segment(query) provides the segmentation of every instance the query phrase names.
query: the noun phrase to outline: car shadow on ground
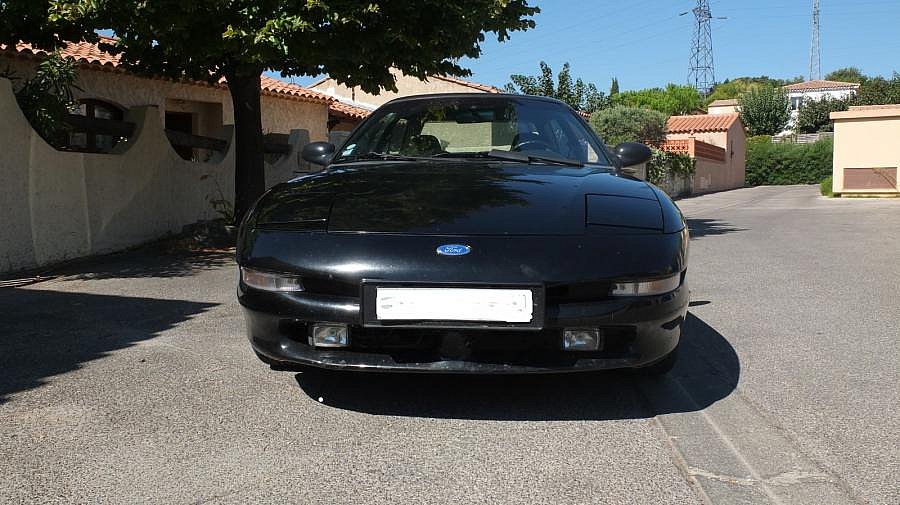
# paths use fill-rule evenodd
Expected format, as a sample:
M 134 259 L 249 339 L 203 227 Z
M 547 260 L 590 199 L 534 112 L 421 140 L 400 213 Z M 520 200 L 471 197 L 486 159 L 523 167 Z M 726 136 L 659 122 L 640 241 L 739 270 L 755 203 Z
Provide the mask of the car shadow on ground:
M 715 219 L 687 218 L 686 220 L 691 238 L 695 239 L 707 236 L 723 235 L 736 232 L 745 231 L 745 229 L 737 228 L 728 223 Z
M 0 314 L 4 315 L 0 329 L 0 406 L 8 400 L 9 395 L 40 386 L 50 377 L 80 368 L 86 362 L 100 358 L 112 351 L 155 337 L 161 332 L 216 305 L 189 301 L 101 295 L 33 289 L 5 288 L 0 290 Z
M 308 369 L 295 376 L 301 390 L 310 397 L 332 407 L 371 414 L 456 419 L 501 420 L 597 420 L 646 418 L 661 414 L 700 410 L 729 395 L 737 386 L 740 373 L 739 357 L 725 337 L 690 312 L 685 323 L 679 362 L 669 375 L 661 378 L 646 378 L 623 372 L 510 376 L 482 376 L 360 373 L 327 371 Z
M 49 267 L 7 274 L 0 276 L 0 288 L 9 287 L 20 287 L 57 278 L 84 280 L 102 279 L 178 277 L 190 275 L 207 270 L 215 269 L 234 262 L 234 250 L 183 251 L 167 252 L 149 246 L 142 249 L 80 259 Z

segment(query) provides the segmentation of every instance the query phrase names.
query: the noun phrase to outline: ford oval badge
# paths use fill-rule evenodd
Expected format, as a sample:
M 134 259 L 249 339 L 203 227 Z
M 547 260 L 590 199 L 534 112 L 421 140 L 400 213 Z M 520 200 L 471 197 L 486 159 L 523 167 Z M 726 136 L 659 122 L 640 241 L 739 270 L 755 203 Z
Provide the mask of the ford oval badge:
M 459 244 L 445 244 L 437 247 L 436 252 L 438 255 L 455 256 L 459 256 L 469 254 L 471 251 L 471 247 L 467 245 Z

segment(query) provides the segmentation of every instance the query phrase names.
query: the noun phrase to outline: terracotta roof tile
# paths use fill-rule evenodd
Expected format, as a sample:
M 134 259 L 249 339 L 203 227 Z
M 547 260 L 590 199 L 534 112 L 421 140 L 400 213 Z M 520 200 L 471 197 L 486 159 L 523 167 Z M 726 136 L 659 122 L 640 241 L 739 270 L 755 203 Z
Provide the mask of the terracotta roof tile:
M 371 114 L 370 110 L 336 101 L 329 105 L 329 110 L 333 113 L 347 117 L 351 119 L 358 120 L 364 119 Z
M 61 56 L 74 58 L 81 65 L 97 66 L 109 69 L 119 69 L 120 60 L 118 55 L 113 55 L 100 49 L 98 44 L 87 42 L 68 42 L 66 47 L 60 50 Z M 317 103 L 330 103 L 336 100 L 324 94 L 293 84 L 263 75 L 261 79 L 261 89 L 263 94 L 272 96 L 287 97 Z M 15 53 L 26 56 L 43 57 L 49 53 L 45 50 L 37 49 L 26 43 L 17 43 Z M 112 44 L 117 40 L 109 37 L 100 36 L 100 42 Z M 0 45 L 0 51 L 7 52 L 13 52 L 6 45 Z M 225 86 L 225 82 L 223 78 L 218 85 Z M 209 84 L 195 81 L 196 84 Z
M 672 116 L 668 119 L 666 129 L 667 133 L 716 132 L 722 132 L 726 131 L 737 121 L 739 121 L 739 114 L 734 113 L 732 114 L 711 114 L 676 116 Z
M 783 86 L 783 88 L 789 91 L 805 91 L 828 90 L 842 90 L 855 89 L 859 88 L 860 84 L 849 82 L 822 80 L 812 80 Z
M 719 99 L 712 102 L 708 104 L 708 107 L 715 107 L 734 106 L 738 105 L 738 99 Z
M 334 102 L 334 99 L 325 94 L 310 90 L 306 88 L 271 77 L 262 74 L 261 79 L 261 88 L 264 93 L 267 92 L 276 95 L 286 95 L 330 103 Z

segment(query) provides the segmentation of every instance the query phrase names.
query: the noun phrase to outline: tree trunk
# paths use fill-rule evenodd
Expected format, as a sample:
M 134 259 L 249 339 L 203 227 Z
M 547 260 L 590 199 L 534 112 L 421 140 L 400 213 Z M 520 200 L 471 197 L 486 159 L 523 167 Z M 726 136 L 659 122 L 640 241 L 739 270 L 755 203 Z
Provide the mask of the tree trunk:
M 226 77 L 233 103 L 235 127 L 235 218 L 238 223 L 254 202 L 265 190 L 264 153 L 264 142 L 261 123 L 260 88 L 260 71 L 254 69 L 229 73 Z

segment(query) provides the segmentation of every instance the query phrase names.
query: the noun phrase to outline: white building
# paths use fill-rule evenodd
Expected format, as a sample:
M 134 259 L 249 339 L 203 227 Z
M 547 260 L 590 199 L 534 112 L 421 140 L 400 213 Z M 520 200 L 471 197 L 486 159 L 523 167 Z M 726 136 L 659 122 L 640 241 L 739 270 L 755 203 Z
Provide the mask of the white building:
M 787 85 L 783 87 L 784 91 L 788 94 L 791 110 L 791 120 L 787 129 L 792 130 L 796 122 L 800 108 L 804 101 L 811 100 L 816 101 L 824 98 L 839 99 L 847 98 L 853 95 L 858 91 L 860 84 L 858 83 L 836 81 L 820 80 L 813 80 Z

